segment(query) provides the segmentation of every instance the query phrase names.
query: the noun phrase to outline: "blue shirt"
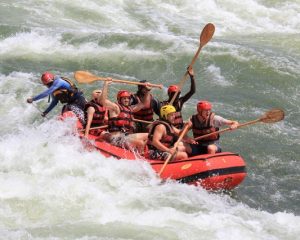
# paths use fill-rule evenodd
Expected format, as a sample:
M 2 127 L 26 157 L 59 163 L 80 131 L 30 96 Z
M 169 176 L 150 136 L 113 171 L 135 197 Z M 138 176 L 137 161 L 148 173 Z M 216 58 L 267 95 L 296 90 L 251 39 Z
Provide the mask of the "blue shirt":
M 52 99 L 51 103 L 50 104 L 46 110 L 43 112 L 47 114 L 49 112 L 57 105 L 58 101 L 58 99 L 57 98 L 53 96 L 53 92 L 57 90 L 58 89 L 64 89 L 71 90 L 71 86 L 70 84 L 59 77 L 57 76 L 56 75 L 53 83 L 50 88 L 49 88 L 43 92 L 38 95 L 34 97 L 33 96 L 33 101 L 37 101 L 38 100 L 46 97 L 50 95 L 51 95 Z

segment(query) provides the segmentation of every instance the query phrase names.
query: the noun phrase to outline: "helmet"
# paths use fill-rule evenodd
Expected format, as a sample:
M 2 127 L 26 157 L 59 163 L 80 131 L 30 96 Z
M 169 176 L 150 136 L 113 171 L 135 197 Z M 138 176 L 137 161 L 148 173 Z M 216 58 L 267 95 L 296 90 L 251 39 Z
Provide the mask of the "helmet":
M 174 106 L 170 105 L 164 105 L 166 106 L 162 106 L 160 109 L 160 116 L 165 119 L 166 119 L 168 114 L 176 112 L 176 110 Z
M 41 80 L 44 85 L 46 85 L 50 83 L 54 79 L 54 75 L 52 73 L 48 72 L 44 72 L 41 77 Z
M 207 110 L 205 111 L 211 110 L 212 106 L 210 102 L 203 100 L 202 100 L 198 102 L 197 106 L 197 110 L 198 112 L 200 111 Z
M 172 93 L 179 91 L 180 93 L 180 90 L 178 86 L 176 85 L 171 85 L 170 87 L 169 85 L 168 91 L 168 95 L 170 95 Z
M 129 91 L 125 90 L 120 90 L 117 95 L 117 99 L 119 103 L 121 99 L 123 97 L 130 97 L 131 95 Z

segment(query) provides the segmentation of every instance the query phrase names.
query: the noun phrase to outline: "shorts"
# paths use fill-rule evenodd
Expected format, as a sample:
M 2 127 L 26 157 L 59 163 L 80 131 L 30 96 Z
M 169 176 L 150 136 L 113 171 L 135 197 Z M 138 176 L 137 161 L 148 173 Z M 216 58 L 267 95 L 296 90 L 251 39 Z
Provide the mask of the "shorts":
M 192 150 L 191 156 L 201 155 L 202 154 L 206 154 L 208 153 L 207 148 L 207 146 L 213 144 L 217 146 L 217 150 L 216 153 L 222 152 L 222 150 L 220 146 L 218 141 L 213 142 L 196 144 L 190 144 L 190 146 Z
M 169 157 L 170 153 L 162 151 L 156 149 L 154 150 L 149 150 L 148 155 L 149 153 L 149 157 L 150 159 L 165 160 Z

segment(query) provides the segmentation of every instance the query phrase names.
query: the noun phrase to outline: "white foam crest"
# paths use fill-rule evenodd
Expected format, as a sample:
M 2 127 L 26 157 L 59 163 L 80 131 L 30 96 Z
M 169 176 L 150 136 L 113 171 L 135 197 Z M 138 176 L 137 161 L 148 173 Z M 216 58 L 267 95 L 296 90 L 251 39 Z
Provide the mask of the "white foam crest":
M 11 133 L 20 129 L 23 125 L 27 125 L 37 120 L 41 120 L 40 111 L 45 107 L 40 105 L 40 103 L 36 104 L 37 103 L 29 104 L 26 101 L 26 97 L 27 98 L 36 94 L 37 93 L 32 91 L 41 91 L 45 90 L 40 81 L 37 81 L 38 76 L 32 73 L 13 72 L 8 75 L 0 75 L 0 99 L 1 103 L 0 111 L 1 115 L 0 122 L 2 127 L 0 131 L 2 133 Z M 45 101 L 41 104 L 44 105 Z
M 28 55 L 34 58 L 43 58 L 47 57 L 56 58 L 60 58 L 59 54 L 63 52 L 64 57 L 68 56 L 71 58 L 77 57 L 92 58 L 100 56 L 103 57 L 107 56 L 111 56 L 111 54 L 120 54 L 128 56 L 126 57 L 135 56 L 149 56 L 153 57 L 157 56 L 161 56 L 162 53 L 157 51 L 147 50 L 142 46 L 137 46 L 135 49 L 129 48 L 127 43 L 114 44 L 108 47 L 99 46 L 98 43 L 92 41 L 79 44 L 78 46 L 62 42 L 62 37 L 59 33 L 47 34 L 33 31 L 29 33 L 19 33 L 15 36 L 9 37 L 0 42 L 0 54 L 3 55 L 3 58 L 8 57 L 18 57 Z
M 46 4 L 42 4 L 38 1 L 33 1 L 29 1 L 25 4 L 14 4 L 18 7 L 23 8 L 32 14 L 29 20 L 27 18 L 27 25 L 38 27 L 48 26 L 50 28 L 60 29 L 60 31 L 72 31 L 71 29 L 79 31 L 97 31 L 113 29 L 128 32 L 133 32 L 144 31 L 150 28 L 154 33 L 167 34 L 182 34 L 195 36 L 204 25 L 209 22 L 213 22 L 217 27 L 215 36 L 233 35 L 243 35 L 267 33 L 300 33 L 300 3 L 293 1 L 286 1 L 282 3 L 265 4 L 261 1 L 255 0 L 247 0 L 243 1 L 233 0 L 220 1 L 210 0 L 201 3 L 190 0 L 182 2 L 166 2 L 132 1 L 128 2 L 120 1 L 86 1 L 78 0 L 50 1 Z
M 220 68 L 214 65 L 209 65 L 207 68 L 207 70 L 211 76 L 211 79 L 212 77 L 214 83 L 218 85 L 226 87 L 227 86 L 231 86 L 233 85 L 230 81 L 226 80 L 224 76 L 222 76 Z
M 251 0 L 241 1 L 235 0 L 217 1 L 211 0 L 204 3 L 194 5 L 191 9 L 191 15 L 195 15 L 201 13 L 201 19 L 206 18 L 210 15 L 210 21 L 216 24 L 217 28 L 216 35 L 224 35 L 233 34 L 244 35 L 262 33 L 272 33 L 276 32 L 281 33 L 299 33 L 300 31 L 299 24 L 300 26 L 300 4 L 295 2 L 291 3 L 290 1 L 280 4 L 270 6 L 264 5 L 261 1 Z
M 281 75 L 296 76 L 300 74 L 300 67 L 298 62 L 294 59 L 286 55 L 279 54 L 271 49 L 257 49 L 257 47 L 252 47 L 248 45 L 232 44 L 221 42 L 211 42 L 210 45 L 213 49 L 213 50 L 208 51 L 208 54 L 212 56 L 225 56 L 229 55 L 240 62 L 244 62 L 259 61 L 263 63 L 262 66 L 268 66 L 272 68 L 276 72 Z

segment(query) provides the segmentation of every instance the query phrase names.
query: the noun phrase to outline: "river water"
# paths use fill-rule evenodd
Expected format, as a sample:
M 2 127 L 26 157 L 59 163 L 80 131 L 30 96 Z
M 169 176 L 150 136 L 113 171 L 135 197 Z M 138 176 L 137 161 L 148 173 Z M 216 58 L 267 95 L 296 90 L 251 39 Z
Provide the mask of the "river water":
M 252 239 L 298 239 L 300 234 L 300 145 L 299 135 L 300 125 L 300 0 L 205 0 L 165 1 L 46 0 L 0 0 L 0 7 L 0 179 L 0 239 L 10 240 L 21 239 L 78 239 L 83 240 L 106 239 Z M 45 90 L 39 80 L 41 72 L 48 71 L 73 79 L 74 71 L 86 70 L 100 76 L 136 81 L 146 79 L 154 83 L 161 83 L 165 86 L 163 90 L 154 90 L 153 94 L 161 100 L 165 99 L 168 85 L 178 83 L 199 46 L 199 37 L 202 29 L 209 21 L 217 27 L 214 36 L 202 50 L 194 66 L 197 88 L 196 92 L 184 107 L 183 112 L 185 120 L 194 113 L 196 104 L 201 98 L 211 101 L 215 112 L 224 117 L 237 120 L 242 123 L 256 119 L 272 108 L 285 109 L 285 120 L 274 124 L 260 123 L 221 135 L 222 150 L 239 153 L 243 157 L 247 165 L 248 176 L 240 186 L 230 193 L 212 193 L 199 188 L 170 181 L 162 185 L 149 165 L 142 161 L 117 160 L 113 158 L 104 158 L 97 153 L 84 150 L 78 138 L 72 135 L 71 124 L 56 120 L 62 106 L 58 106 L 44 120 L 39 113 L 48 106 L 47 98 L 38 102 L 34 106 L 26 103 L 26 99 Z M 113 84 L 110 88 L 110 99 L 114 99 L 119 88 L 136 92 L 136 86 Z M 90 99 L 91 90 L 103 87 L 100 81 L 89 85 L 79 84 L 86 97 Z M 183 93 L 189 90 L 189 80 L 184 86 Z

